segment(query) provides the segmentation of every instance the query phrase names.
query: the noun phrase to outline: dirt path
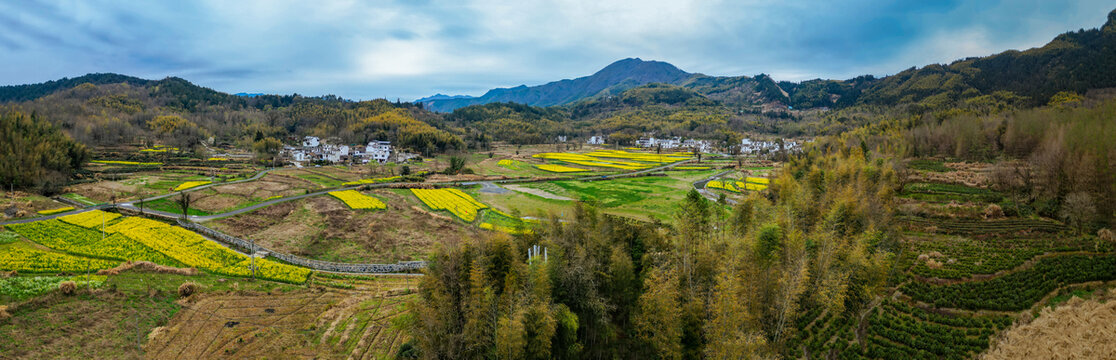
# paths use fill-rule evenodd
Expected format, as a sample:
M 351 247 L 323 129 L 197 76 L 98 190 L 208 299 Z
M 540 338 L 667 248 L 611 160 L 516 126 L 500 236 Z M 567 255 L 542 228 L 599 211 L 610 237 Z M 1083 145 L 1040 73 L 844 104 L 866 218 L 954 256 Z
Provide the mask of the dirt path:
M 555 200 L 572 201 L 573 199 L 566 197 L 557 195 L 538 189 L 529 188 L 517 185 L 504 185 L 505 188 L 518 192 L 529 194 L 541 197 L 543 198 Z

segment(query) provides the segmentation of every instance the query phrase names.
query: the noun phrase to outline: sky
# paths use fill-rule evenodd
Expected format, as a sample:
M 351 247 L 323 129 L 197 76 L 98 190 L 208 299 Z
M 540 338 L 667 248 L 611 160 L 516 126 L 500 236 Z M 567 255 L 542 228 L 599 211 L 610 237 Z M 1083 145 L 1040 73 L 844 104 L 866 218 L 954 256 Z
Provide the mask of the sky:
M 510 1 L 479 0 L 319 1 L 137 1 L 61 0 L 57 1 L 0 1 L 0 85 L 34 83 L 98 72 L 111 72 L 151 79 L 177 76 L 206 87 L 228 92 L 318 95 L 332 94 L 356 100 L 379 98 L 410 100 L 437 93 L 481 96 L 488 88 L 532 85 L 589 75 L 616 60 L 632 57 L 669 62 L 685 71 L 716 75 L 771 74 L 776 80 L 845 79 L 864 74 L 883 76 L 909 68 L 1043 45 L 1061 32 L 1101 27 L 1116 0 L 988 0 L 954 1 L 920 0 L 719 1 L 665 0 L 613 1 L 592 0 Z

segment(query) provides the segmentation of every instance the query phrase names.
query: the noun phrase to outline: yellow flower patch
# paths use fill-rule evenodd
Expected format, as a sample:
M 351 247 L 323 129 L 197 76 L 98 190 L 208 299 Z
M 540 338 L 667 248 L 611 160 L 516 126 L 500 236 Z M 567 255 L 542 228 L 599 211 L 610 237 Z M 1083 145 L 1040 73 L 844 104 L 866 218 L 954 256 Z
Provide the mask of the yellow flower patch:
M 43 215 L 50 215 L 69 211 L 74 210 L 74 207 L 70 206 L 68 207 L 64 207 L 53 209 L 45 210 L 41 210 L 37 212 L 38 214 Z
M 108 223 L 115 219 L 120 217 L 122 215 L 115 213 L 107 212 L 99 210 L 92 210 L 76 214 L 59 217 L 58 220 L 71 224 L 87 228 L 93 228 L 101 226 L 104 223 Z
M 433 210 L 446 210 L 465 221 L 469 222 L 473 222 L 476 218 L 478 210 L 488 208 L 488 206 L 477 201 L 470 196 L 457 189 L 411 189 L 412 193 L 425 204 Z
M 329 192 L 330 195 L 344 202 L 348 206 L 353 209 L 386 209 L 386 204 L 373 197 L 365 195 L 355 190 L 347 190 L 343 191 L 337 191 Z
M 189 181 L 181 184 L 174 188 L 174 191 L 179 191 L 199 186 L 200 186 L 212 183 L 209 181 Z
M 587 169 L 551 164 L 544 164 L 540 165 L 535 165 L 538 169 L 551 172 L 565 173 L 572 172 L 583 172 L 588 171 Z
M 770 181 L 770 180 L 766 178 L 754 177 L 746 177 L 746 182 L 750 183 L 768 185 Z

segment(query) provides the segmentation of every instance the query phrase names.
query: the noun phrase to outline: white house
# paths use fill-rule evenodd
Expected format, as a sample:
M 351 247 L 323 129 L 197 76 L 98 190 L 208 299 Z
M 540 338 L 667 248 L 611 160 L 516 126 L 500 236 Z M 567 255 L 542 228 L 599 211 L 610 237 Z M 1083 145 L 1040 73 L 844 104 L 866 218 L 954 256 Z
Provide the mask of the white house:
M 372 140 L 365 148 L 365 160 L 374 160 L 380 163 L 383 163 L 388 161 L 391 154 L 392 147 L 390 141 L 382 141 Z
M 601 145 L 605 143 L 605 137 L 603 136 L 591 136 L 589 140 L 588 139 L 587 144 L 592 145 Z
M 320 143 L 320 139 L 318 137 L 310 136 L 306 136 L 303 141 L 302 144 L 303 147 L 317 147 L 321 145 Z

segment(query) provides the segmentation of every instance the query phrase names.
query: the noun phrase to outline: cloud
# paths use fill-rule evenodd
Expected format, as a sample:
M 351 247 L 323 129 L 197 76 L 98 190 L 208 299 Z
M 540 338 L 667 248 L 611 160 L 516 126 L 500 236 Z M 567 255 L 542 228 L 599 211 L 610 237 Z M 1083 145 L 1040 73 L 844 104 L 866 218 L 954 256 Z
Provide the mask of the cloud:
M 1067 3 L 1035 0 L 896 2 L 888 0 L 701 1 L 697 0 L 597 1 L 579 0 L 431 0 L 294 2 L 286 1 L 117 2 L 93 1 L 0 3 L 0 78 L 9 83 L 32 83 L 92 72 L 115 72 L 150 78 L 180 76 L 203 85 L 230 92 L 333 94 L 356 99 L 382 97 L 412 99 L 439 92 L 478 95 L 493 87 L 542 84 L 549 81 L 587 75 L 618 59 L 629 57 L 667 61 L 687 71 L 719 75 L 770 74 L 777 79 L 847 78 L 866 73 L 885 75 L 910 67 L 1040 45 L 1063 31 L 1101 26 L 1112 5 L 1101 0 L 1084 0 Z

